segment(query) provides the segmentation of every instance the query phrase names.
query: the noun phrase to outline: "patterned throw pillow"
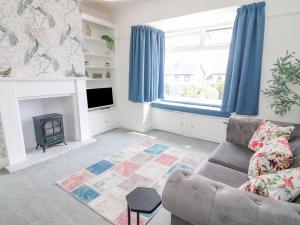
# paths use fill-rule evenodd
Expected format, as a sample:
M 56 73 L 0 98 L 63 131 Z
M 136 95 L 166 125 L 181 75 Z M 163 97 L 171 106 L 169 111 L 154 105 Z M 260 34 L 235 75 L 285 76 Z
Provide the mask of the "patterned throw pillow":
M 240 185 L 240 190 L 252 193 L 271 198 L 276 200 L 289 201 L 293 201 L 300 193 L 300 167 L 296 168 L 283 170 L 273 174 L 268 174 L 257 177 L 248 181 L 241 186 Z
M 266 120 L 262 120 L 259 125 L 257 129 L 249 142 L 248 146 L 251 150 L 256 151 L 261 148 L 269 141 L 273 139 L 278 137 L 283 136 L 288 140 L 289 140 L 295 128 L 294 126 L 289 126 L 285 127 L 274 124 L 271 122 Z
M 278 172 L 277 171 L 289 168 L 293 161 L 293 154 L 289 143 L 285 137 L 283 136 L 272 140 L 267 143 L 261 148 L 254 153 L 250 160 L 248 172 L 248 175 L 250 179 L 261 175 Z

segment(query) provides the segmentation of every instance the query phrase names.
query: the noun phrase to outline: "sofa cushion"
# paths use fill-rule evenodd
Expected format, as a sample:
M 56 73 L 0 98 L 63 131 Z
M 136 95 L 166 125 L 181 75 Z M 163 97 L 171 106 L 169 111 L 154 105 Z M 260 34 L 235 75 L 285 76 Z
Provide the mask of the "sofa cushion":
M 214 163 L 208 162 L 207 161 L 200 169 L 198 173 L 206 177 L 219 182 L 229 185 L 233 187 L 238 187 L 242 185 L 244 183 L 249 180 L 247 176 L 247 174 L 225 167 Z
M 277 125 L 271 122 L 266 120 L 262 120 L 259 125 L 257 129 L 254 133 L 248 144 L 248 148 L 254 151 L 256 151 L 265 146 L 268 142 L 273 140 L 274 139 L 282 136 L 286 138 L 288 140 L 290 140 L 292 134 L 296 127 L 292 126 L 283 126 Z
M 239 117 L 231 117 L 229 120 L 228 127 L 227 125 L 226 139 L 229 143 L 230 142 L 246 147 L 247 147 L 250 140 L 254 133 L 258 127 L 260 122 L 260 120 L 243 118 Z
M 244 147 L 228 142 L 224 142 L 218 146 L 209 159 L 210 162 L 225 166 L 235 170 L 237 170 L 243 173 L 248 173 L 249 162 L 254 152 L 246 147 Z
M 294 127 L 295 125 L 295 129 L 292 135 L 292 138 L 290 139 L 295 138 L 300 138 L 300 124 L 293 124 Z
M 293 161 L 293 154 L 291 150 L 291 146 L 286 138 L 284 136 L 274 139 L 266 144 L 260 149 L 256 151 L 250 160 L 248 174 L 249 178 L 254 178 L 261 175 L 265 174 L 274 173 L 281 170 L 286 169 L 290 167 Z
M 293 151 L 298 148 L 300 147 L 300 137 L 293 137 L 293 139 L 292 137 L 290 141 L 289 141 L 291 145 L 292 151 Z
M 262 175 L 248 181 L 242 185 L 239 189 L 248 192 L 260 195 L 265 197 L 269 197 L 275 200 L 292 201 L 297 198 L 300 193 L 300 172 L 299 168 L 289 169 L 280 171 L 276 173 Z
M 293 162 L 291 166 L 291 168 L 293 168 L 300 167 L 300 147 L 299 147 L 293 151 Z

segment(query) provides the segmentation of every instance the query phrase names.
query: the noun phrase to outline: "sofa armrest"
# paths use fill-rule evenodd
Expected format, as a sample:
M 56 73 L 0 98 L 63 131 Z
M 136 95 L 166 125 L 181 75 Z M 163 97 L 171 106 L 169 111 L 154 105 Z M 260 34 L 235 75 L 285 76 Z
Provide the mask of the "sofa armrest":
M 178 217 L 187 222 L 194 225 L 243 225 L 279 225 L 286 224 L 293 225 L 300 224 L 300 205 L 293 203 L 278 201 L 249 193 L 244 192 L 232 187 L 214 181 L 198 174 L 192 174 L 186 171 L 178 170 L 172 174 L 168 180 L 163 192 L 162 197 L 163 206 L 173 214 Z

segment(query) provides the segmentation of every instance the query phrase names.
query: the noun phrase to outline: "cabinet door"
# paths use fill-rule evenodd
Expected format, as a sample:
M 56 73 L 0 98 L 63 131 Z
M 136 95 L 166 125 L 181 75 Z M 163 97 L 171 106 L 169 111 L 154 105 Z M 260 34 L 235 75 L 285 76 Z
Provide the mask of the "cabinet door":
M 105 132 L 109 130 L 110 130 L 109 123 L 110 125 L 110 111 L 106 111 L 102 112 L 102 123 L 104 127 L 104 131 L 102 132 Z
M 94 124 L 95 122 L 95 116 L 94 111 L 93 113 L 92 111 L 88 113 L 89 119 L 89 123 L 92 136 L 93 135 L 97 134 L 96 133 Z
M 191 122 L 191 131 L 189 136 L 196 138 L 204 139 L 205 140 L 212 141 L 220 143 L 224 141 L 225 140 L 226 132 L 226 124 L 224 124 L 225 119 L 201 115 L 192 115 Z
M 113 129 L 117 127 L 117 111 L 115 110 L 97 110 L 89 112 L 89 118 L 92 135 L 96 135 Z
M 106 131 L 106 126 L 105 121 L 107 121 L 107 117 L 105 112 L 100 111 L 96 111 L 96 123 L 95 123 L 97 134 L 98 134 L 102 133 Z
M 107 130 L 111 130 L 117 128 L 117 111 L 115 110 L 110 110 L 112 111 L 108 111 L 108 117 Z
M 182 134 L 182 130 L 184 121 L 184 113 L 167 111 L 168 110 L 157 110 L 156 115 L 156 125 L 157 129 L 166 131 L 178 134 Z

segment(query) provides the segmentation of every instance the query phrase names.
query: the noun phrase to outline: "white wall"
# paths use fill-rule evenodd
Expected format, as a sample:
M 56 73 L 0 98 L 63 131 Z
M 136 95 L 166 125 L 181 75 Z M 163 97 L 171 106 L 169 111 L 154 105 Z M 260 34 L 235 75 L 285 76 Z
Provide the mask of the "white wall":
M 272 79 L 272 75 L 270 70 L 278 57 L 284 55 L 287 50 L 290 52 L 294 51 L 297 53 L 297 57 L 300 58 L 300 46 L 299 42 L 300 38 L 300 30 L 296 28 L 299 27 L 300 15 L 300 1 L 297 1 L 298 5 L 294 4 L 289 4 L 291 8 L 290 13 L 278 15 L 271 16 L 266 18 L 266 26 L 265 35 L 264 50 L 262 72 L 261 90 L 270 85 L 266 82 Z M 264 97 L 261 93 L 260 100 L 260 112 L 259 117 L 264 118 L 269 118 L 277 120 L 300 123 L 300 107 L 293 107 L 290 112 L 283 116 L 275 115 L 270 107 L 270 103 L 272 102 L 272 99 Z M 300 94 L 300 89 L 293 89 L 299 94 Z M 288 3 L 293 1 L 285 1 L 283 5 Z
M 46 114 L 45 109 L 45 105 L 43 99 L 36 99 L 38 100 L 33 100 L 19 101 L 20 117 L 21 117 L 22 127 L 24 138 L 24 144 L 26 149 L 31 149 L 36 145 L 34 129 L 33 121 L 32 117 L 41 115 Z
M 249 0 L 225 0 L 221 1 L 215 0 L 192 0 L 188 1 L 176 0 L 163 0 L 159 1 L 150 1 L 124 9 L 119 10 L 114 12 L 114 18 L 117 24 L 118 29 L 119 74 L 119 117 L 121 126 L 141 131 L 151 128 L 152 123 L 151 118 L 148 114 L 152 112 L 148 104 L 141 104 L 133 103 L 128 101 L 128 82 L 129 60 L 130 26 L 135 25 L 148 23 L 163 19 L 185 15 L 198 12 L 245 4 L 253 2 Z M 265 39 L 263 60 L 261 90 L 266 87 L 266 82 L 272 78 L 270 70 L 277 57 L 282 56 L 286 50 L 295 51 L 300 58 L 300 47 L 299 43 L 300 37 L 299 23 L 300 19 L 300 0 L 266 0 L 266 20 Z M 261 95 L 260 98 L 260 113 L 258 117 L 300 123 L 300 108 L 295 108 L 283 117 L 274 114 L 270 108 L 270 100 Z M 202 129 L 214 129 L 214 127 L 205 127 Z

